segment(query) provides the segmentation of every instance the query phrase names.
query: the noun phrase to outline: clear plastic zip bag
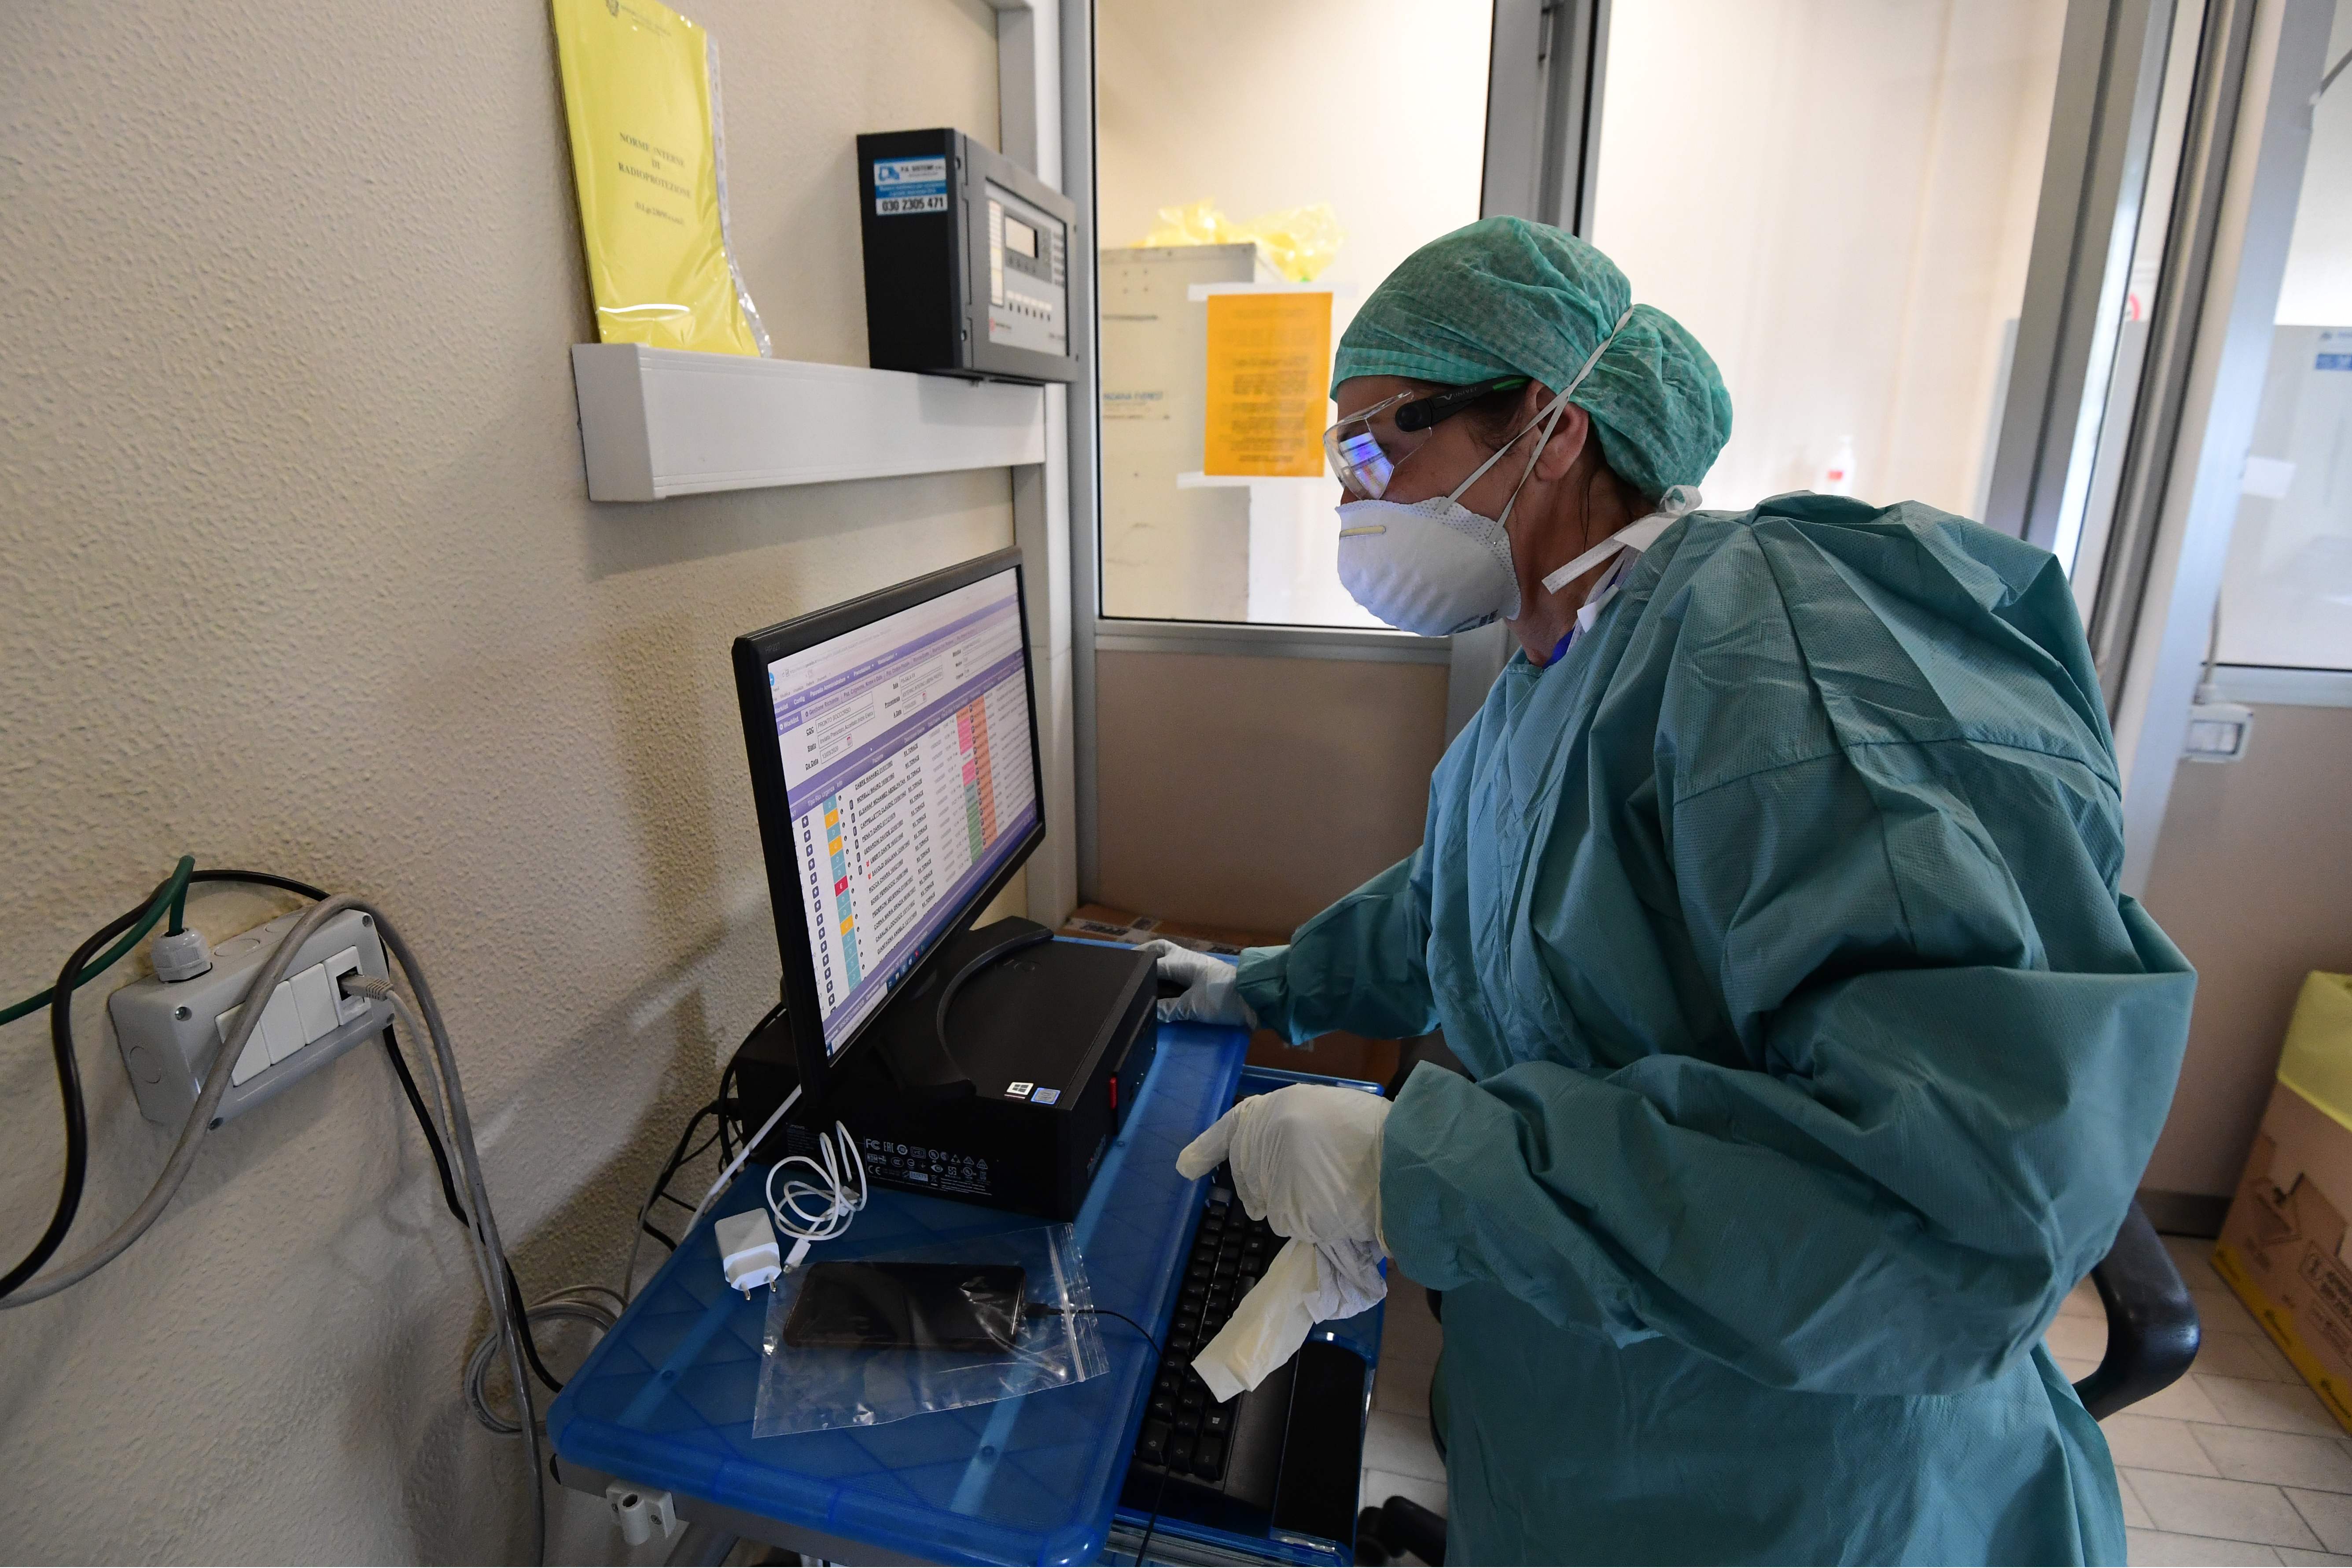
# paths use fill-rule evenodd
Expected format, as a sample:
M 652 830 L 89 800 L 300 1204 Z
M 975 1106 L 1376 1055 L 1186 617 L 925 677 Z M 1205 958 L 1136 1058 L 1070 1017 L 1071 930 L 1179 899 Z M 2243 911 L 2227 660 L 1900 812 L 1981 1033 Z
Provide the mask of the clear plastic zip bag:
M 761 1437 L 843 1427 L 880 1426 L 929 1412 L 961 1408 L 1083 1383 L 1109 1370 L 1083 1262 L 1072 1226 L 1057 1225 L 919 1247 L 831 1247 L 778 1282 L 769 1307 L 752 1431 Z

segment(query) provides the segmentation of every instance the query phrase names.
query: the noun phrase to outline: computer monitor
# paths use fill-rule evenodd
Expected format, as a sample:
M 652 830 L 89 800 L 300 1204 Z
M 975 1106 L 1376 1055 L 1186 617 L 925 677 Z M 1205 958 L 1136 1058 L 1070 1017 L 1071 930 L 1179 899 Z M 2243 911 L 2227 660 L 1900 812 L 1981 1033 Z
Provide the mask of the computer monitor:
M 898 990 L 1003 886 L 1043 838 L 1042 798 L 1020 552 L 1012 549 L 736 639 L 733 658 L 780 947 L 791 1033 L 810 1103 L 821 1100 L 826 1072 Z

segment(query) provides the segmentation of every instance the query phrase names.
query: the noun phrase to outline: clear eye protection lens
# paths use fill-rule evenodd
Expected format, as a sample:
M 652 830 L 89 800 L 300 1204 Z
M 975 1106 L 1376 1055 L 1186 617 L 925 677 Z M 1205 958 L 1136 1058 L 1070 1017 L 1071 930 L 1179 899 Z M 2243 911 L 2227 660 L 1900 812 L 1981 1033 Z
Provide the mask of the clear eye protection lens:
M 1394 468 L 1369 429 L 1358 425 L 1346 432 L 1336 426 L 1327 433 L 1326 444 L 1334 472 L 1345 488 L 1365 499 L 1378 499 L 1383 492 Z
M 1417 395 L 1407 391 L 1345 418 L 1327 429 L 1323 440 L 1333 474 L 1354 498 L 1370 500 L 1382 497 L 1396 464 L 1419 440 L 1394 430 L 1393 409 Z

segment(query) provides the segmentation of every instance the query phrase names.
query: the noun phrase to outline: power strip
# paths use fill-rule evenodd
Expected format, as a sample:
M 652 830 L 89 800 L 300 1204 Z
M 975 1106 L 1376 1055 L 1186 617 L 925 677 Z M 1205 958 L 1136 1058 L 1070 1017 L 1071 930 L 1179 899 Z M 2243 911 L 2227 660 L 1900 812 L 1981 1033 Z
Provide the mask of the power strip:
M 215 1126 L 272 1097 L 386 1027 L 393 1015 L 389 1002 L 342 995 L 336 980 L 348 972 L 389 978 L 384 952 L 371 915 L 347 909 L 327 921 L 296 952 L 232 1072 L 231 1086 L 215 1110 Z M 207 972 L 178 983 L 146 977 L 114 991 L 108 1005 L 121 1052 L 143 1116 L 174 1129 L 184 1124 L 209 1070 L 214 1068 L 255 975 L 299 918 L 299 912 L 288 914 L 221 944 Z

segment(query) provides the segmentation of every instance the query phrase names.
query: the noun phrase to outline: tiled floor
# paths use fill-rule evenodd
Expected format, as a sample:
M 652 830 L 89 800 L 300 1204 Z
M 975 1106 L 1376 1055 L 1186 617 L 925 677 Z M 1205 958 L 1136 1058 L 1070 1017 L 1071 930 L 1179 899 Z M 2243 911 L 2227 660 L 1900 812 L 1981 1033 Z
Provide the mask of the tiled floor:
M 2204 1340 L 2195 1366 L 2179 1383 L 2103 1423 L 2119 1473 L 2132 1561 L 2135 1564 L 2352 1563 L 2352 1439 L 2347 1437 L 2210 1268 L 2210 1243 L 2165 1238 L 2198 1303 Z M 1419 1288 L 1393 1275 L 1361 1486 L 1367 1506 L 1403 1494 L 1443 1512 L 1446 1500 L 1443 1465 L 1428 1435 L 1427 1391 L 1442 1333 Z M 2105 1314 L 2087 1281 L 2068 1299 L 2046 1339 L 2053 1354 L 2071 1377 L 2080 1378 L 2095 1367 L 2105 1349 Z
M 1443 1514 L 1447 1504 L 1444 1465 L 1430 1437 L 1428 1394 L 1441 1339 L 1441 1327 L 1429 1311 L 1423 1288 L 1406 1279 L 1392 1263 L 1384 1323 L 1381 1357 L 1377 1372 L 1372 1412 L 1365 1445 L 1360 1506 L 1378 1506 L 1392 1496 L 1406 1496 Z
M 2121 1478 L 2134 1563 L 2352 1563 L 2352 1443 L 2211 1268 L 2209 1243 L 2167 1237 L 2166 1244 L 2197 1300 L 2203 1329 L 2202 1348 L 2188 1377 L 2103 1424 Z M 2072 1377 L 2084 1374 L 2105 1349 L 2104 1316 L 2087 1284 L 2069 1300 L 2047 1338 L 2053 1352 Z

